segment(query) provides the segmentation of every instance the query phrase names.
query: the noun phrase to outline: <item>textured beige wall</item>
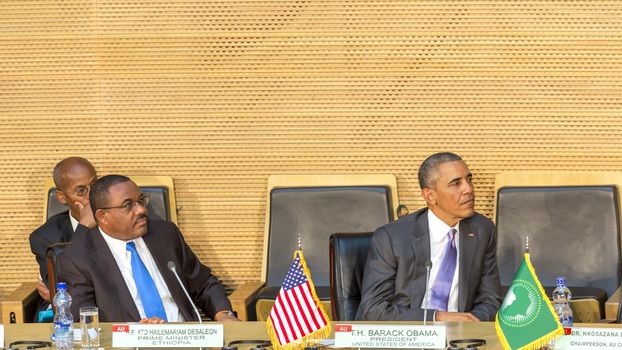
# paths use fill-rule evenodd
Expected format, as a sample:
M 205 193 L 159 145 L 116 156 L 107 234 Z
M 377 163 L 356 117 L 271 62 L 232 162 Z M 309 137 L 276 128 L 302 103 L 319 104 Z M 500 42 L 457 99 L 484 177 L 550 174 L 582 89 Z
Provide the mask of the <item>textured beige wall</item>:
M 425 156 L 441 149 L 461 153 L 474 171 L 479 198 L 477 210 L 492 215 L 494 174 L 506 170 L 538 169 L 622 171 L 622 12 L 621 1 L 388 1 L 188 1 L 0 0 L 0 297 L 37 275 L 36 263 L 29 250 L 28 235 L 40 222 L 42 185 L 56 161 L 71 154 L 91 158 L 101 174 L 116 172 L 134 175 L 171 174 L 176 184 L 180 227 L 199 256 L 230 286 L 259 278 L 267 179 L 268 174 L 392 173 L 397 176 L 401 201 L 413 210 L 421 206 L 415 169 Z

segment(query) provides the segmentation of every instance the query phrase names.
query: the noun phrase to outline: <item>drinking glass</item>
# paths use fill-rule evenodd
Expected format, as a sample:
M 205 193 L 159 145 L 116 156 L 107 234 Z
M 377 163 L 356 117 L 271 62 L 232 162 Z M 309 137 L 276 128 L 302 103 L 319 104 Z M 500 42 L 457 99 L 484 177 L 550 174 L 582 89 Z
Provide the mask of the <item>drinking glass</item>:
M 93 306 L 86 307 L 82 307 L 79 309 L 80 315 L 81 339 L 82 349 L 95 349 L 99 347 L 99 323 L 98 308 Z

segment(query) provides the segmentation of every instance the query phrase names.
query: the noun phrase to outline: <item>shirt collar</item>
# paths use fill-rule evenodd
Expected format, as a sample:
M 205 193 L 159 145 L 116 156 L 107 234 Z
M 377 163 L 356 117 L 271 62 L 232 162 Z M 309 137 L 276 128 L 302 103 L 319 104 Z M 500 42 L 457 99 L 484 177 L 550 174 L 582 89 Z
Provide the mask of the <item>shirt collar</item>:
M 434 214 L 432 210 L 428 209 L 428 223 L 430 234 L 430 239 L 431 243 L 437 243 L 443 241 L 447 235 L 447 234 L 452 227 L 449 226 Z M 460 222 L 459 220 L 453 228 L 459 233 L 459 226 Z
M 73 232 L 75 232 L 77 228 L 78 224 L 79 226 L 79 222 L 76 218 L 75 219 L 71 213 L 71 210 L 69 210 L 69 217 Z
M 111 250 L 121 253 L 123 253 L 126 251 L 126 247 L 128 242 L 136 242 L 137 245 L 141 244 L 142 240 L 142 237 L 137 238 L 133 240 L 126 241 L 114 238 L 103 231 L 102 227 L 98 227 L 101 234 Z

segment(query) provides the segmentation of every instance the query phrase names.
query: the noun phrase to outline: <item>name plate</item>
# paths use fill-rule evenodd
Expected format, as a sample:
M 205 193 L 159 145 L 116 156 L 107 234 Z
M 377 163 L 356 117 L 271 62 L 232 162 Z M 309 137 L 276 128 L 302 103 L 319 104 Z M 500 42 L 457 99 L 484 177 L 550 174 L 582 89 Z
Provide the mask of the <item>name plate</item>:
M 555 349 L 572 350 L 579 350 L 622 349 L 622 329 L 616 328 L 597 328 L 573 327 L 571 330 L 571 334 L 562 336 L 556 339 L 555 344 Z
M 224 342 L 224 329 L 222 324 L 112 324 L 112 347 L 155 347 L 159 348 L 170 347 L 222 347 Z
M 363 324 L 335 324 L 335 347 L 377 348 L 429 348 L 444 349 L 446 346 L 446 326 L 400 325 Z

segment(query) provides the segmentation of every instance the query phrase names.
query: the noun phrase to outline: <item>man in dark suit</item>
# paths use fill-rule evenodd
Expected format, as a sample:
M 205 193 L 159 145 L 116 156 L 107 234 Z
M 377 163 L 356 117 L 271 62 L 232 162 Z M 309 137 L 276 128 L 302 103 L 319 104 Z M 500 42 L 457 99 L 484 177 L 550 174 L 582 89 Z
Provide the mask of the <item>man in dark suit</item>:
M 193 308 L 168 265 L 174 263 L 181 279 L 193 300 L 209 317 L 218 321 L 237 320 L 233 315 L 231 305 L 221 284 L 208 267 L 202 264 L 186 243 L 179 229 L 172 222 L 157 220 L 148 220 L 146 209 L 147 199 L 140 191 L 137 185 L 127 177 L 119 175 L 107 175 L 95 181 L 91 187 L 90 203 L 98 226 L 78 238 L 60 254 L 57 261 L 59 280 L 67 282 L 69 292 L 73 299 L 72 310 L 74 317 L 78 319 L 80 306 L 98 306 L 100 320 L 104 322 L 121 322 L 138 321 L 151 323 L 197 321 Z
M 69 210 L 52 216 L 41 226 L 32 232 L 29 239 L 32 252 L 35 256 L 40 269 L 40 280 L 38 290 L 41 297 L 49 304 L 50 300 L 50 293 L 47 286 L 48 282 L 48 275 L 46 259 L 47 249 L 50 244 L 69 241 L 95 226 L 95 222 L 89 202 L 89 193 L 90 185 L 97 177 L 96 170 L 88 160 L 80 157 L 71 157 L 62 160 L 55 166 L 52 174 L 57 190 L 55 194 L 59 202 L 69 206 Z
M 427 303 L 431 309 L 426 316 L 428 320 L 449 321 L 492 321 L 501 303 L 500 286 L 496 257 L 496 232 L 493 222 L 474 211 L 475 197 L 471 174 L 463 159 L 452 153 L 436 153 L 422 163 L 418 174 L 423 197 L 429 206 L 380 228 L 373 235 L 364 274 L 362 299 L 356 316 L 357 320 L 423 320 Z M 426 264 L 428 260 L 432 262 L 429 287 L 426 292 Z

